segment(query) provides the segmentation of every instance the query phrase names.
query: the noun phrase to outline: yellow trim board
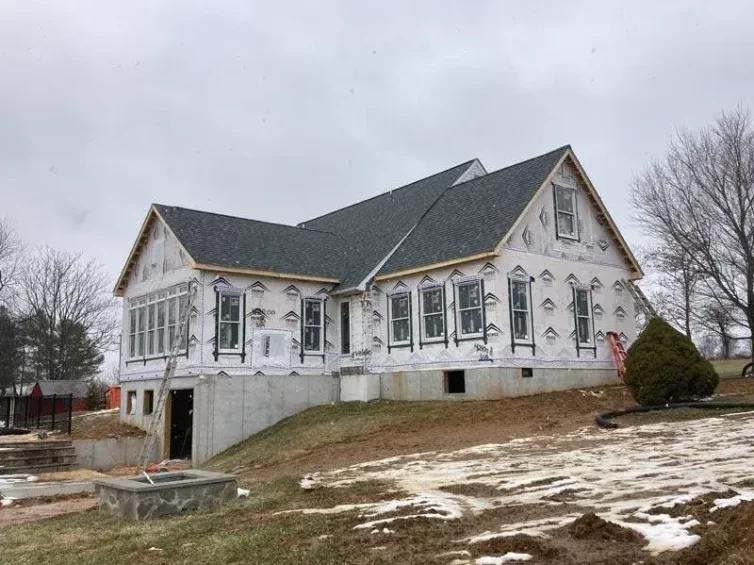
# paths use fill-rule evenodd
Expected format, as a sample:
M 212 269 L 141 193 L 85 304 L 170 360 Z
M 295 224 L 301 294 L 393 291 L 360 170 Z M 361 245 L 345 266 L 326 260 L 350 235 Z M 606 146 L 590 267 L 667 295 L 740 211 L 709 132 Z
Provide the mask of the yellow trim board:
M 273 278 L 310 281 L 314 282 L 333 283 L 340 283 L 339 279 L 328 277 L 311 276 L 285 273 L 280 273 L 268 271 L 251 269 L 236 267 L 230 267 L 192 262 L 192 268 L 199 270 L 214 271 L 241 274 L 245 274 L 257 276 L 263 276 Z
M 379 276 L 375 277 L 375 281 L 382 281 L 401 277 L 455 265 L 488 258 L 496 257 L 498 253 L 494 251 L 490 251 L 470 256 L 436 263 L 420 267 Z

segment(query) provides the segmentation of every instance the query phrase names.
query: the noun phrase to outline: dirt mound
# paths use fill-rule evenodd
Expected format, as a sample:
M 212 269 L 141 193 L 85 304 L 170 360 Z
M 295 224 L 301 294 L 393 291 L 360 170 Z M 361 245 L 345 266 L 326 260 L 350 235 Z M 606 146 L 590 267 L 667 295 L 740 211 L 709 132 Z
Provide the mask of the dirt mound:
M 475 543 L 470 546 L 474 554 L 479 556 L 498 555 L 503 555 L 509 552 L 530 554 L 538 558 L 543 558 L 548 560 L 555 560 L 560 563 L 568 563 L 570 562 L 559 548 L 552 547 L 545 541 L 522 534 L 514 536 L 495 538 L 481 542 Z
M 747 502 L 733 508 L 717 511 L 711 516 L 715 524 L 710 526 L 702 535 L 701 539 L 697 544 L 678 553 L 674 562 L 678 565 L 754 565 L 754 502 Z
M 581 540 L 585 539 L 594 540 L 633 542 L 641 541 L 641 537 L 638 533 L 605 520 L 590 512 L 585 514 L 566 527 L 569 533 L 573 538 Z

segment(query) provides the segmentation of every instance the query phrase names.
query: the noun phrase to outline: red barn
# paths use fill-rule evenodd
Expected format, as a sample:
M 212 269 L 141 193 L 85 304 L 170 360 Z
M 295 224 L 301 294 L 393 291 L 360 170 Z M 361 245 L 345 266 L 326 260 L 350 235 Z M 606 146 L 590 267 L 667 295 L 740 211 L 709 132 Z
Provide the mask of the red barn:
M 56 412 L 60 412 L 67 411 L 67 406 L 65 398 L 72 394 L 73 400 L 73 404 L 72 411 L 82 411 L 86 410 L 86 401 L 88 386 L 87 381 L 70 381 L 66 380 L 48 381 L 42 381 L 36 382 L 29 396 L 35 398 L 42 396 L 52 399 L 53 395 L 60 397 L 56 402 Z M 42 416 L 47 415 L 46 412 L 51 413 L 51 406 L 42 408 Z

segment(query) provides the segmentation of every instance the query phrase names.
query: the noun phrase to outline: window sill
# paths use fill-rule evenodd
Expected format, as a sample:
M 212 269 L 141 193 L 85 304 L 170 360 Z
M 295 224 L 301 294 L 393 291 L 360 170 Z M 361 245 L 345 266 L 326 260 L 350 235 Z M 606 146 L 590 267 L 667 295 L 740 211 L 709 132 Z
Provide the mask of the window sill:
M 574 242 L 578 242 L 581 240 L 580 239 L 579 235 L 572 236 L 563 234 L 557 234 L 557 239 L 570 241 Z
M 142 357 L 129 359 L 124 362 L 127 365 L 134 363 L 145 363 L 149 361 L 162 360 L 167 360 L 168 354 L 159 355 L 150 357 Z M 186 350 L 182 350 L 177 353 L 179 357 L 186 355 Z
M 423 344 L 445 343 L 445 338 L 446 337 L 443 336 L 439 337 L 427 338 L 420 342 Z
M 456 342 L 469 341 L 473 341 L 484 340 L 485 338 L 484 334 L 470 334 L 458 338 L 455 340 Z

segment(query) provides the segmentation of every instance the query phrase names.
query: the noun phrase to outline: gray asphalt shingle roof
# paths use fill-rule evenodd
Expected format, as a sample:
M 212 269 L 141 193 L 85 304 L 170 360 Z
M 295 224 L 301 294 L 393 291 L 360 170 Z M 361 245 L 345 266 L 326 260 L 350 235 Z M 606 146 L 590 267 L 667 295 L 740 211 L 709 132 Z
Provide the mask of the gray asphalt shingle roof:
M 221 267 L 246 268 L 301 275 L 340 278 L 344 258 L 341 239 L 334 234 L 316 230 L 259 221 L 165 205 L 155 204 L 157 210 L 189 254 L 196 262 Z
M 84 398 L 87 396 L 88 384 L 86 381 L 80 381 L 58 380 L 52 381 L 40 380 L 38 383 L 40 387 L 42 395 L 47 396 L 58 395 L 62 396 L 72 394 L 74 398 Z
M 548 153 L 454 186 L 443 194 L 422 220 L 380 270 L 379 274 L 389 274 L 493 250 L 518 218 L 569 146 L 564 146 Z
M 354 288 L 373 270 L 415 225 L 444 192 L 470 167 L 474 159 L 434 175 L 364 201 L 299 224 L 311 228 L 338 234 L 345 240 L 345 262 L 342 266 L 340 289 Z
M 294 226 L 283 225 L 159 204 L 153 205 L 196 263 L 220 267 L 243 268 L 295 275 L 318 276 L 341 280 L 336 289 L 344 290 L 355 287 L 365 279 L 394 248 L 394 253 L 380 269 L 378 274 L 389 274 L 493 250 L 521 213 L 569 146 L 564 146 L 548 153 L 457 185 L 452 186 L 475 161 L 470 161 L 402 187 Z

